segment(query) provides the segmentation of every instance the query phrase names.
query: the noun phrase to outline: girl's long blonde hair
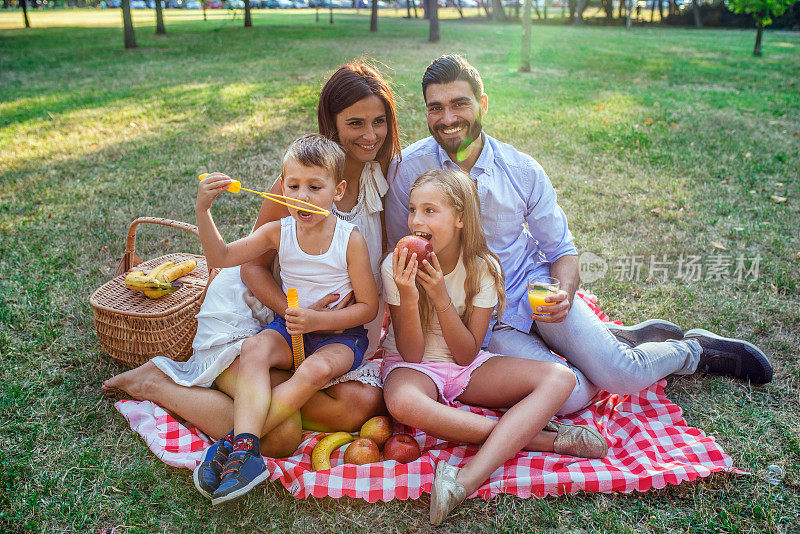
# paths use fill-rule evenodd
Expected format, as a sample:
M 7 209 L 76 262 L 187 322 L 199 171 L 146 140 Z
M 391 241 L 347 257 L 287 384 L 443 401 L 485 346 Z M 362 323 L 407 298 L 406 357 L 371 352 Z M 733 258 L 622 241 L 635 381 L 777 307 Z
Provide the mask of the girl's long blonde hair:
M 483 271 L 479 267 L 478 258 L 482 259 L 494 281 L 498 296 L 497 315 L 502 316 L 505 300 L 504 279 L 499 259 L 496 255 L 488 249 L 481 221 L 480 206 L 476 184 L 467 174 L 460 170 L 452 169 L 438 169 L 425 172 L 418 177 L 411 188 L 410 193 L 416 188 L 426 184 L 432 184 L 440 190 L 447 201 L 460 216 L 463 223 L 461 234 L 461 256 L 466 271 L 465 290 L 466 310 L 461 320 L 468 326 L 473 310 L 472 301 L 480 290 L 479 274 Z M 419 310 L 423 330 L 428 330 L 434 310 L 431 302 L 421 285 L 417 282 L 419 293 Z

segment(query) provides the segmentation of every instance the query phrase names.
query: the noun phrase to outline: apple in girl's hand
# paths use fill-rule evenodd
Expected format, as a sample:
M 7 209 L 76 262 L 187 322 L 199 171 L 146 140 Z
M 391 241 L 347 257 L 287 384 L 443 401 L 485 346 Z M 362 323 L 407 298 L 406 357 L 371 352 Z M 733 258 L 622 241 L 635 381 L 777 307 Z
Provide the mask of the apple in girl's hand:
M 429 255 L 433 250 L 429 240 L 421 236 L 412 234 L 404 237 L 399 240 L 396 247 L 401 251 L 405 247 L 407 250 L 407 262 L 413 253 L 417 254 L 417 260 L 421 266 L 423 260 L 429 259 Z
M 347 448 L 344 455 L 344 462 L 350 464 L 361 465 L 380 461 L 380 452 L 376 443 L 370 439 L 366 438 L 359 438 L 352 442 Z
M 386 443 L 384 447 L 383 454 L 385 460 L 394 460 L 400 463 L 409 463 L 419 458 L 421 454 L 420 446 L 413 437 L 407 434 L 398 434 L 390 438 Z
M 379 448 L 383 447 L 386 442 L 392 435 L 392 426 L 391 419 L 387 416 L 375 416 L 364 423 L 361 428 L 359 434 L 360 438 L 368 438 L 372 440 L 377 444 Z

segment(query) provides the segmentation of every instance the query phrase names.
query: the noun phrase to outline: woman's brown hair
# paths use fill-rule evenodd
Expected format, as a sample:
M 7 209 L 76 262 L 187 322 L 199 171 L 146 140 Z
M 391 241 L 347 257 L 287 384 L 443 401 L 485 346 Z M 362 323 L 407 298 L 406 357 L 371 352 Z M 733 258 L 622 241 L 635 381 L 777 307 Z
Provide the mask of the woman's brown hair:
M 341 66 L 328 80 L 321 91 L 318 107 L 318 123 L 319 133 L 332 140 L 339 142 L 338 132 L 336 126 L 336 116 L 345 109 L 359 101 L 370 96 L 376 96 L 384 103 L 387 123 L 387 136 L 377 154 L 376 159 L 385 171 L 392 158 L 400 153 L 400 140 L 392 91 L 386 79 L 374 68 L 363 61 L 357 60 Z

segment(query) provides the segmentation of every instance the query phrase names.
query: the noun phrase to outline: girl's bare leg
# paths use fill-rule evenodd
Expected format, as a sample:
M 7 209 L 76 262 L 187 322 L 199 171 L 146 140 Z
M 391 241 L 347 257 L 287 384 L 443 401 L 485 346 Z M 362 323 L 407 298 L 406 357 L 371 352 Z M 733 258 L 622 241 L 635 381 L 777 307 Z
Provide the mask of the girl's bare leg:
M 469 385 L 457 400 L 467 404 L 490 407 L 511 407 L 500 419 L 477 453 L 458 473 L 456 480 L 465 487 L 467 495 L 471 494 L 490 476 L 492 472 L 521 450 L 539 433 L 568 398 L 576 383 L 575 375 L 567 368 L 558 364 L 525 360 L 523 366 L 517 358 L 495 357 L 490 359 L 473 372 Z
M 384 394 L 387 407 L 394 418 L 405 424 L 447 441 L 478 444 L 484 443 L 498 423 L 493 419 L 445 405 L 438 401 L 438 392 L 432 380 L 422 373 L 408 368 L 397 368 L 389 374 L 384 384 Z M 531 451 L 552 452 L 556 433 L 542 430 L 521 448 Z M 479 370 L 489 362 L 482 364 Z
M 267 329 L 244 341 L 239 359 L 239 371 L 237 376 L 233 410 L 235 434 L 247 433 L 261 436 L 267 433 L 260 430 L 271 409 L 272 389 L 270 378 L 270 369 L 274 367 L 286 369 L 292 365 L 291 350 L 283 336 L 273 329 Z M 299 406 L 287 413 L 278 423 L 282 422 L 293 413 L 299 410 Z M 277 426 L 276 424 L 266 430 L 271 430 Z

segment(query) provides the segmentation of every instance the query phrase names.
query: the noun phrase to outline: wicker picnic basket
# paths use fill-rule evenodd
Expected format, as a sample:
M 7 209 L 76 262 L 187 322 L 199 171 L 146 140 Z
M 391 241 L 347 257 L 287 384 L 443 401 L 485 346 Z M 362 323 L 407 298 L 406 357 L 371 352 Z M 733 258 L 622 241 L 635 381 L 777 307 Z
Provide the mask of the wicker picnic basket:
M 172 253 L 144 262 L 135 254 L 136 228 L 141 222 L 167 226 L 198 234 L 197 226 L 163 218 L 141 217 L 131 223 L 127 236 L 125 252 L 114 278 L 97 289 L 90 298 L 90 303 L 93 308 L 95 325 L 102 349 L 113 358 L 130 367 L 137 367 L 155 356 L 165 356 L 177 361 L 185 361 L 191 356 L 193 339 L 197 328 L 197 321 L 195 317 L 199 310 L 212 274 L 208 267 L 204 256 L 185 253 Z M 166 261 L 179 261 L 194 259 L 198 263 L 194 271 L 179 279 L 184 284 L 176 292 L 157 299 L 150 299 L 141 292 L 127 289 L 124 282 L 126 273 L 135 267 L 146 272 Z

